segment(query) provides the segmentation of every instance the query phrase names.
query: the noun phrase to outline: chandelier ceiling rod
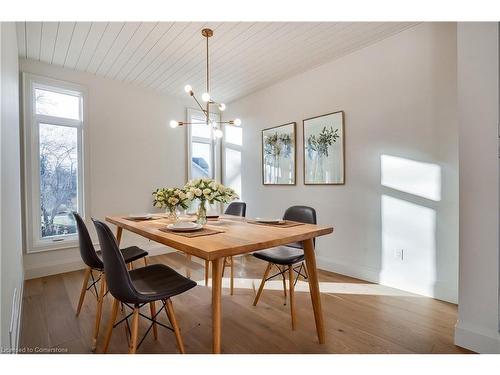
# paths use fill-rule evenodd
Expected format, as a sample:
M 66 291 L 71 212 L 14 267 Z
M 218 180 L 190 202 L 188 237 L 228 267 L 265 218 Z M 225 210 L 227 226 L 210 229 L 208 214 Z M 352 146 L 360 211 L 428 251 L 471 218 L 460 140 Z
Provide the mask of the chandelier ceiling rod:
M 205 36 L 206 40 L 206 93 L 210 93 L 209 72 L 209 39 L 212 35 L 213 37 L 213 31 L 210 29 L 206 28 L 202 30 L 202 35 Z M 210 119 L 210 100 L 208 100 L 207 103 L 206 114 L 205 112 L 206 120 L 206 124 L 209 125 Z

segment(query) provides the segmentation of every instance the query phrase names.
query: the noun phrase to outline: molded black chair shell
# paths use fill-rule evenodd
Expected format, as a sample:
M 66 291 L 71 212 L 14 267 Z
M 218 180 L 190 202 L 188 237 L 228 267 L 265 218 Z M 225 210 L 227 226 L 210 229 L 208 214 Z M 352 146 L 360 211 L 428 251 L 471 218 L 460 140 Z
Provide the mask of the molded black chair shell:
M 73 211 L 73 215 L 77 224 L 80 252 L 82 259 L 87 266 L 95 269 L 102 270 L 103 267 L 101 251 L 96 251 L 92 243 L 92 241 L 86 226 L 83 220 L 79 214 Z M 126 263 L 129 263 L 142 258 L 148 255 L 148 252 L 136 246 L 132 246 L 119 250 L 121 251 Z
M 80 254 L 82 259 L 87 266 L 96 269 L 103 269 L 103 265 L 102 261 L 97 254 L 86 226 L 83 220 L 79 214 L 75 212 L 72 212 L 76 222 L 78 232 L 79 246 Z
M 281 246 L 256 252 L 253 255 L 257 258 L 271 263 L 283 265 L 290 265 L 298 263 L 304 260 L 303 246 L 301 242 L 297 242 Z M 286 210 L 283 219 L 310 224 L 317 224 L 316 209 L 306 206 L 292 206 Z
M 231 202 L 225 211 L 225 214 L 230 215 L 245 217 L 246 215 L 246 203 L 244 202 Z
M 134 304 L 140 304 L 169 298 L 184 292 L 192 288 L 197 285 L 194 281 L 186 278 L 167 266 L 159 264 L 151 265 L 131 271 L 129 272 L 122 254 L 119 249 L 114 235 L 106 224 L 97 220 L 93 220 L 95 225 L 101 246 L 106 279 L 110 293 L 117 299 L 122 302 Z

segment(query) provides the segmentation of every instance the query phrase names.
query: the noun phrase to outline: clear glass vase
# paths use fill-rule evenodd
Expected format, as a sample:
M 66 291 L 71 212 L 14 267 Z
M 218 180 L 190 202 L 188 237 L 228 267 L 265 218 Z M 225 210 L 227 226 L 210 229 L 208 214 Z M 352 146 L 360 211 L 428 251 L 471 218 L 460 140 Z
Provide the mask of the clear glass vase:
M 197 212 L 197 218 L 196 223 L 203 225 L 205 225 L 207 222 L 207 216 L 206 201 L 204 200 L 200 200 L 200 201 Z
M 179 218 L 176 205 L 172 207 L 167 207 L 166 211 L 167 217 L 170 221 L 176 222 L 180 219 Z

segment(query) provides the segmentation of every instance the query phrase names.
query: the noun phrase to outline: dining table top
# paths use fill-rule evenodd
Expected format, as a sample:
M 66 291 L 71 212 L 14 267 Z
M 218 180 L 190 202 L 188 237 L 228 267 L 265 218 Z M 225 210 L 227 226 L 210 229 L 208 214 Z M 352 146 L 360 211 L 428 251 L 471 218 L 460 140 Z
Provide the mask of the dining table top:
M 221 232 L 197 237 L 187 237 L 171 232 L 162 231 L 168 224 L 173 223 L 166 216 L 160 215 L 150 220 L 137 221 L 129 218 L 125 215 L 119 216 L 107 216 L 105 220 L 121 228 L 137 234 L 159 243 L 207 260 L 217 259 L 222 257 L 238 255 L 309 239 L 325 235 L 333 232 L 334 227 L 300 223 L 300 225 L 290 226 L 265 225 L 257 224 L 249 219 L 230 215 L 222 215 L 216 220 L 209 220 L 204 227 Z

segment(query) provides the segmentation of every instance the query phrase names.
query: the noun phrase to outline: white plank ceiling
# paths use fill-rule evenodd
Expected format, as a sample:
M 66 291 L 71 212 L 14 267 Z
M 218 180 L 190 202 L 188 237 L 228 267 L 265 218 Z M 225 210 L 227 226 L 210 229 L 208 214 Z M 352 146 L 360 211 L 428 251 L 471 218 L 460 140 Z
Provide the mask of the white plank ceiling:
M 241 23 L 231 22 L 216 23 L 156 22 L 18 22 L 17 27 L 19 56 L 101 76 L 152 89 L 175 96 L 185 95 L 183 88 L 185 84 L 191 84 L 195 92 L 202 93 L 205 87 L 205 41 L 200 32 L 203 27 L 211 27 L 215 35 L 210 39 L 211 95 L 219 101 L 229 102 L 286 78 L 344 55 L 390 36 L 415 25 L 415 23 L 345 22 L 302 23 L 272 22 Z

